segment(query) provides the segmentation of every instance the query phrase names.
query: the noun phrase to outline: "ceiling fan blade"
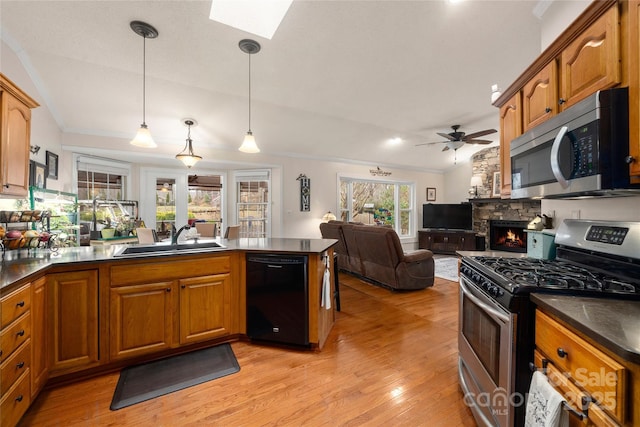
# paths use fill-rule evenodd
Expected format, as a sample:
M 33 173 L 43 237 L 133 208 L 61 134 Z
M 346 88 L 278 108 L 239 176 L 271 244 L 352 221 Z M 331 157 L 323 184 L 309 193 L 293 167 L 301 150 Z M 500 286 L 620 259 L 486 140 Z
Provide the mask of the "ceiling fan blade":
M 415 146 L 431 145 L 436 144 L 445 143 L 448 141 L 435 141 L 431 142 L 427 142 L 415 144 Z
M 469 134 L 464 136 L 463 139 L 467 141 L 468 141 L 477 137 L 479 137 L 497 132 L 497 130 L 493 129 L 487 129 L 485 130 Z
M 453 141 L 456 139 L 450 135 L 445 133 L 437 132 L 438 135 L 449 140 L 449 141 Z
M 489 144 L 493 142 L 494 141 L 488 140 L 467 140 L 464 142 L 471 144 Z
M 449 146 L 445 146 L 442 150 L 444 153 L 444 151 L 448 151 L 450 149 Z

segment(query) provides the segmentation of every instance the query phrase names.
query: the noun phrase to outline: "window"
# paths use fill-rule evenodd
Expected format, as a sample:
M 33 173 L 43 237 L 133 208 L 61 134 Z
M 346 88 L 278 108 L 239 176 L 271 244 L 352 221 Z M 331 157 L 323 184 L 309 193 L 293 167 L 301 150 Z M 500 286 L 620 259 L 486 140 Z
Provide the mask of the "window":
M 126 200 L 128 191 L 128 179 L 131 172 L 130 165 L 126 163 L 101 158 L 82 155 L 76 155 L 76 180 L 78 200 L 91 200 L 98 198 L 105 200 Z
M 240 229 L 240 237 L 268 237 L 270 234 L 269 223 L 270 185 L 269 171 L 240 171 L 235 173 L 236 186 L 237 190 L 236 195 L 236 215 Z
M 175 179 L 158 177 L 156 180 L 156 218 L 155 225 L 158 238 L 163 239 L 169 237 L 171 233 L 171 228 L 176 226 L 176 199 L 175 194 L 176 184 Z
M 222 219 L 222 199 L 223 177 L 220 175 L 188 175 L 188 218 L 189 222 L 204 222 L 216 224 L 216 230 L 220 231 Z
M 410 183 L 368 180 L 340 177 L 340 219 L 344 221 L 353 221 L 390 227 L 394 228 L 400 237 L 412 235 L 413 227 L 414 185 Z

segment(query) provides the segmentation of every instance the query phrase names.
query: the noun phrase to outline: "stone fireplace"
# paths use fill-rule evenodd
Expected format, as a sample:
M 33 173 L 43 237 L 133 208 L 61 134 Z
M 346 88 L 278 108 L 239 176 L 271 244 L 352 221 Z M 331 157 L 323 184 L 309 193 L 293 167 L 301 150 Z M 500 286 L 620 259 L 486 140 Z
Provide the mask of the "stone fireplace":
M 512 252 L 527 252 L 527 241 L 526 228 L 529 221 L 497 220 L 489 220 L 489 249 Z
M 518 222 L 518 230 L 523 230 L 531 220 L 541 213 L 541 200 L 517 199 L 519 200 L 503 199 L 496 197 L 491 197 L 491 185 L 494 172 L 499 171 L 499 147 L 491 147 L 476 153 L 473 157 L 473 175 L 479 175 L 485 178 L 483 186 L 478 188 L 478 198 L 469 199 L 473 206 L 473 230 L 481 237 L 485 237 L 485 249 L 494 249 L 495 245 L 494 240 L 496 232 L 491 233 L 491 223 L 495 221 Z M 515 252 L 526 252 L 526 233 L 522 231 L 523 235 L 518 237 L 524 241 L 524 248 L 505 248 L 495 249 Z M 513 242 L 509 241 L 508 246 L 514 246 Z

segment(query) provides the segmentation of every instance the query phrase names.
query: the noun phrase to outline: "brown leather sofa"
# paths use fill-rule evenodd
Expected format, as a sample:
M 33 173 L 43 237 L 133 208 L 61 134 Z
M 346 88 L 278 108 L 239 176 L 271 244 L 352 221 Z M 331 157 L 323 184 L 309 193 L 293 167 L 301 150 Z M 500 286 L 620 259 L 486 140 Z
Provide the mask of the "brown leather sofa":
M 359 276 L 366 280 L 394 289 L 401 290 L 421 289 L 432 286 L 434 282 L 434 266 L 433 255 L 431 251 L 422 249 L 405 253 L 396 232 L 391 228 L 377 226 L 361 225 L 339 221 L 331 221 L 321 224 L 320 228 L 323 238 L 329 238 L 338 239 L 339 243 L 334 248 L 338 256 L 338 265 L 340 269 Z

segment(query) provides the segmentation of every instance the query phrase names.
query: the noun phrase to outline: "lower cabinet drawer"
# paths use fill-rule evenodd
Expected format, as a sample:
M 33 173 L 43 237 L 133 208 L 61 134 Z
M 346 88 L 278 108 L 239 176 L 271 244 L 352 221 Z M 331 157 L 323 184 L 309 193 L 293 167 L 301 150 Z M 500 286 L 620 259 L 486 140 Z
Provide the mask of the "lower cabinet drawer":
M 30 313 L 26 313 L 14 322 L 5 328 L 0 333 L 0 363 L 7 359 L 16 349 L 30 337 L 31 333 L 31 328 Z
M 625 368 L 613 359 L 544 313 L 536 311 L 536 328 L 535 337 L 536 347 L 561 373 L 598 402 L 600 407 L 622 423 L 625 419 L 626 400 L 625 395 L 627 376 Z
M 543 363 L 544 357 L 537 349 L 534 353 L 535 366 L 539 369 L 546 366 L 546 374 L 550 384 L 564 397 L 566 402 L 577 412 L 583 412 L 583 398 L 589 396 L 585 392 L 576 386 L 567 376 L 562 373 L 551 363 Z M 606 414 L 600 406 L 594 402 L 589 402 L 586 411 L 588 419 L 582 420 L 574 414 L 569 414 L 569 424 L 571 427 L 575 426 L 590 427 L 588 426 L 607 427 L 619 427 L 619 424 Z
M 30 378 L 29 371 L 28 369 L 0 401 L 0 425 L 3 427 L 12 427 L 16 425 L 31 403 L 30 396 Z
M 30 368 L 31 354 L 31 346 L 30 340 L 28 340 L 6 360 L 0 365 L 0 396 L 3 396 L 11 387 L 22 374 Z

